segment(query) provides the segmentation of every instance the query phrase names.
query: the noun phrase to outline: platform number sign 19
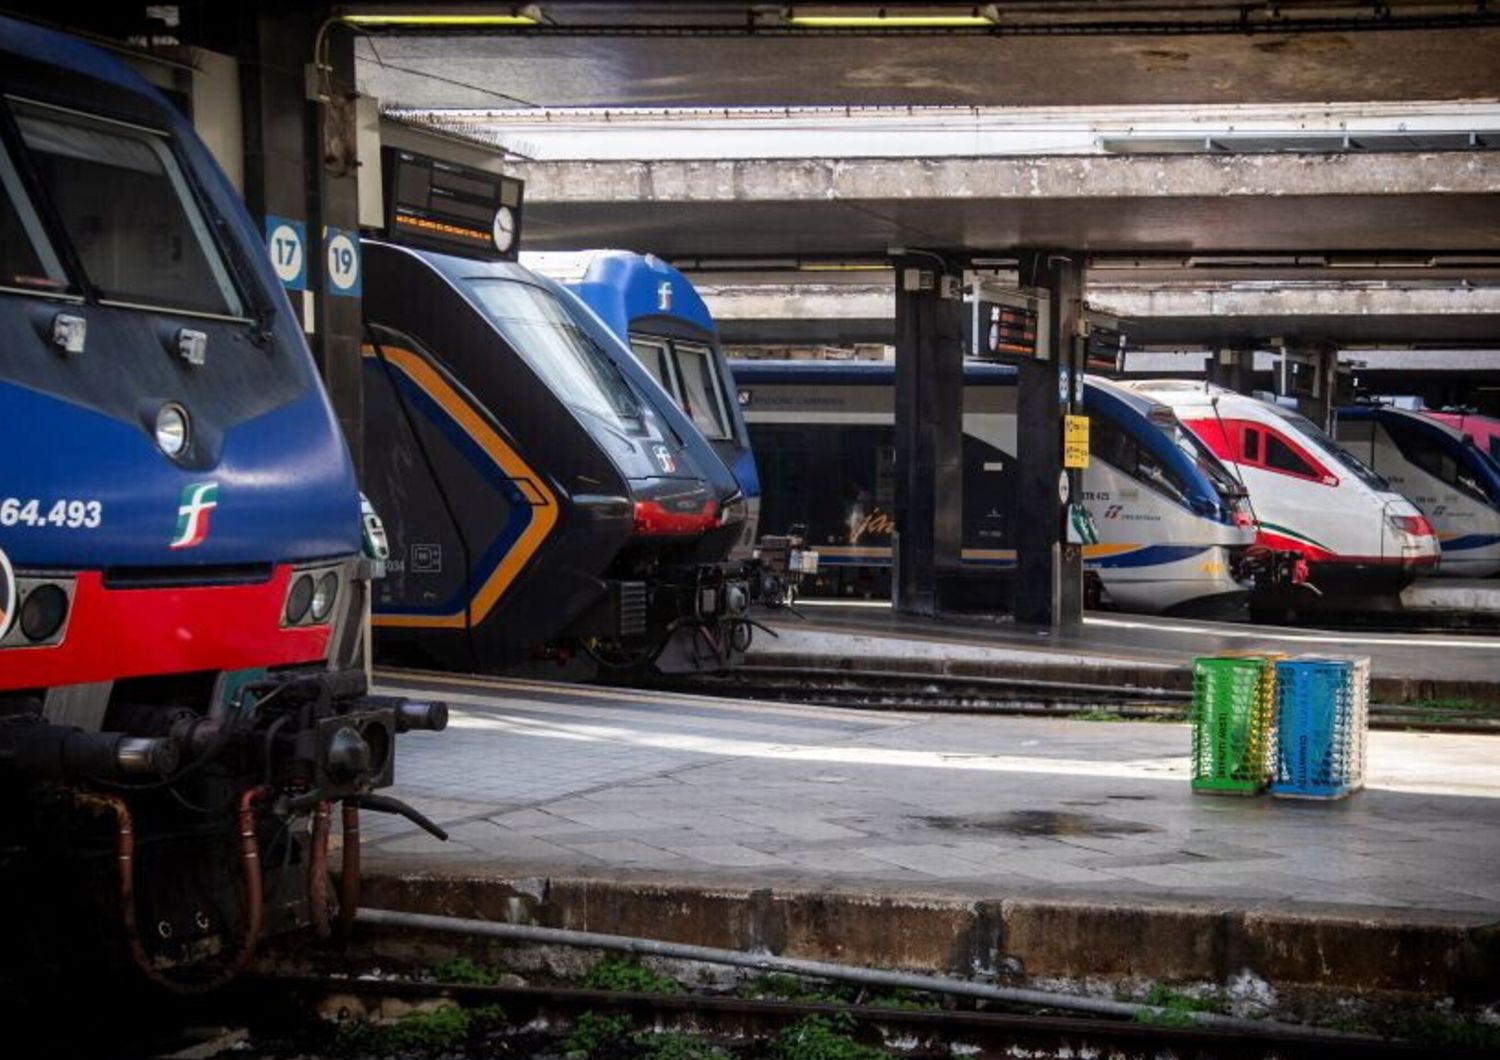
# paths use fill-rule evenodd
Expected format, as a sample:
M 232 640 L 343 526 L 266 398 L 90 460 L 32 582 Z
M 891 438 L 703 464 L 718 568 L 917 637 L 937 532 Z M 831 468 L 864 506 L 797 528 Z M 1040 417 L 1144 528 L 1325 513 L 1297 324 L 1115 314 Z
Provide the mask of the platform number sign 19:
M 326 228 L 324 237 L 326 290 L 332 296 L 360 297 L 362 293 L 360 248 L 358 233 L 335 228 Z
M 265 223 L 268 254 L 274 271 L 286 290 L 305 291 L 307 273 L 306 230 L 303 222 L 268 214 Z

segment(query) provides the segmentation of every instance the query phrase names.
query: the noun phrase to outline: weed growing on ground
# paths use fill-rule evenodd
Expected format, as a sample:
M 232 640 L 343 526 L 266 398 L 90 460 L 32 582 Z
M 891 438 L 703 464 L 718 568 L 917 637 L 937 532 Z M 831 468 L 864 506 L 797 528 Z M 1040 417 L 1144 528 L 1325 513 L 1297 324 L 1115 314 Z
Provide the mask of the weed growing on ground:
M 631 1032 L 631 1022 L 628 1016 L 603 1016 L 593 1012 L 586 1012 L 575 1021 L 572 1029 L 564 1039 L 564 1047 L 569 1054 L 581 1054 L 587 1057 L 593 1057 L 624 1042 Z
M 1456 697 L 1454 698 L 1431 698 L 1411 700 L 1408 706 L 1417 709 L 1438 712 L 1460 712 L 1489 711 L 1495 709 L 1490 705 L 1470 698 Z
M 712 1043 L 696 1036 L 670 1032 L 666 1033 L 636 1035 L 634 1042 L 640 1050 L 641 1060 L 730 1060 L 730 1054 Z
M 411 1012 L 390 1023 L 376 1023 L 362 1020 L 340 1023 L 335 1034 L 335 1050 L 341 1054 L 391 1055 L 413 1053 L 430 1056 L 451 1052 L 463 1048 L 472 1035 L 482 1033 L 505 1022 L 505 1014 L 498 1005 L 467 1009 L 454 1005 L 445 1005 L 430 1011 Z
M 1191 1026 L 1194 1022 L 1192 1013 L 1224 1013 L 1226 1005 L 1224 997 L 1216 992 L 1201 996 L 1194 996 L 1174 990 L 1161 984 L 1152 984 L 1142 1003 L 1159 1008 L 1160 1012 L 1139 1012 L 1135 1018 L 1137 1022 L 1160 1026 Z
M 938 1010 L 942 1005 L 930 995 L 904 988 L 896 988 L 884 993 L 867 995 L 859 984 L 838 982 L 814 984 L 787 973 L 767 973 L 740 988 L 740 996 L 751 999 L 783 1000 L 819 1004 L 842 1004 L 912 1010 Z
M 438 963 L 432 970 L 433 977 L 440 982 L 455 983 L 474 985 L 494 985 L 500 980 L 501 972 L 478 964 L 466 956 L 460 956 Z
M 630 992 L 666 994 L 683 993 L 683 987 L 673 978 L 653 972 L 634 961 L 609 956 L 594 966 L 583 980 L 583 986 L 589 989 Z
M 862 1045 L 854 1041 L 848 1033 L 853 1021 L 812 1016 L 780 1031 L 772 1041 L 769 1056 L 774 1060 L 892 1060 L 892 1054 L 884 1050 Z
M 1125 720 L 1117 711 L 1096 708 L 1073 715 L 1075 720 L 1103 722 L 1116 722 Z

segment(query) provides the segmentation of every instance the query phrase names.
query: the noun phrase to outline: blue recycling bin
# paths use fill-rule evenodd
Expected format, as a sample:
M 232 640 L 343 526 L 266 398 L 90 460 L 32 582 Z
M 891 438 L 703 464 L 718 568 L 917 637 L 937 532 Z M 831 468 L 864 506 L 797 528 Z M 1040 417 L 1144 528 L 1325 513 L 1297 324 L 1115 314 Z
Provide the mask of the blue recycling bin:
M 1369 660 L 1303 657 L 1278 662 L 1271 795 L 1285 798 L 1332 799 L 1344 798 L 1363 786 L 1367 737 Z

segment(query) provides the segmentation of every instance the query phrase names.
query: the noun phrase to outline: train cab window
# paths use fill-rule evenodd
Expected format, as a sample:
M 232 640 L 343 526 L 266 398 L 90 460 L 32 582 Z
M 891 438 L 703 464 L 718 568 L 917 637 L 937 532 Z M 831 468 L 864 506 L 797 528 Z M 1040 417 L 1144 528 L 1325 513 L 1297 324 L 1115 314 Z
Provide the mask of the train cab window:
M 725 440 L 731 437 L 730 421 L 728 416 L 711 349 L 701 344 L 678 341 L 673 343 L 676 353 L 678 370 L 682 385 L 685 408 L 697 427 L 709 440 Z
M 1308 478 L 1319 478 L 1317 471 L 1288 445 L 1274 434 L 1266 434 L 1265 465 L 1273 470 Z
M 629 340 L 631 347 L 637 358 L 674 400 L 680 405 L 681 401 L 670 364 L 670 350 L 664 342 L 633 337 Z
M 1259 463 L 1261 459 L 1261 431 L 1246 427 L 1243 432 L 1243 458 L 1246 462 Z
M 1186 485 L 1177 473 L 1144 448 L 1115 422 L 1101 416 L 1091 417 L 1090 430 L 1090 453 L 1135 479 L 1146 482 L 1179 503 L 1186 503 Z
M 89 280 L 105 301 L 234 317 L 244 316 L 241 302 L 204 219 L 165 138 L 150 131 L 19 102 L 13 108 L 23 141 Z
M 39 218 L 25 195 L 19 176 L 7 156 L 0 150 L 0 286 L 43 291 L 58 291 L 67 287 L 64 271 L 46 236 Z
M 625 432 L 640 436 L 646 433 L 644 410 L 638 398 L 604 350 L 576 324 L 562 304 L 549 291 L 521 281 L 478 279 L 468 286 L 508 344 L 570 404 L 589 412 Z

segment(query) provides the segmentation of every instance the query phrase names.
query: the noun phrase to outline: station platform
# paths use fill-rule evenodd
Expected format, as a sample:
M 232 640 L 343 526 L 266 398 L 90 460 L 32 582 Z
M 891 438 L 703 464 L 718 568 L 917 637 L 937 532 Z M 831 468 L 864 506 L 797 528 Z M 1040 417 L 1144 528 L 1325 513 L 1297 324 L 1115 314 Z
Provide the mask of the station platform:
M 796 604 L 802 618 L 785 612 L 768 615 L 766 622 L 776 635 L 757 634 L 748 657 L 756 665 L 856 667 L 978 676 L 1015 676 L 1184 691 L 1191 687 L 1191 659 L 1228 650 L 1366 656 L 1371 659 L 1372 693 L 1378 702 L 1405 703 L 1432 700 L 1470 699 L 1483 704 L 1500 704 L 1500 636 L 1453 633 L 1355 632 L 1205 621 L 1089 611 L 1077 633 L 1058 634 L 1001 621 L 947 616 L 934 619 L 896 615 L 887 603 L 807 600 Z
M 863 963 L 1042 981 L 1111 978 L 1225 982 L 1247 970 L 1278 988 L 1393 990 L 1473 996 L 1500 985 L 1500 738 L 1394 732 L 1371 733 L 1367 789 L 1342 802 L 1316 803 L 1194 795 L 1188 784 L 1189 728 L 1185 725 L 870 712 L 513 680 L 386 671 L 381 690 L 446 699 L 453 713 L 445 734 L 410 734 L 402 748 L 396 792 L 449 829 L 451 841 L 442 844 L 399 819 L 365 814 L 366 905 L 531 922 Z

